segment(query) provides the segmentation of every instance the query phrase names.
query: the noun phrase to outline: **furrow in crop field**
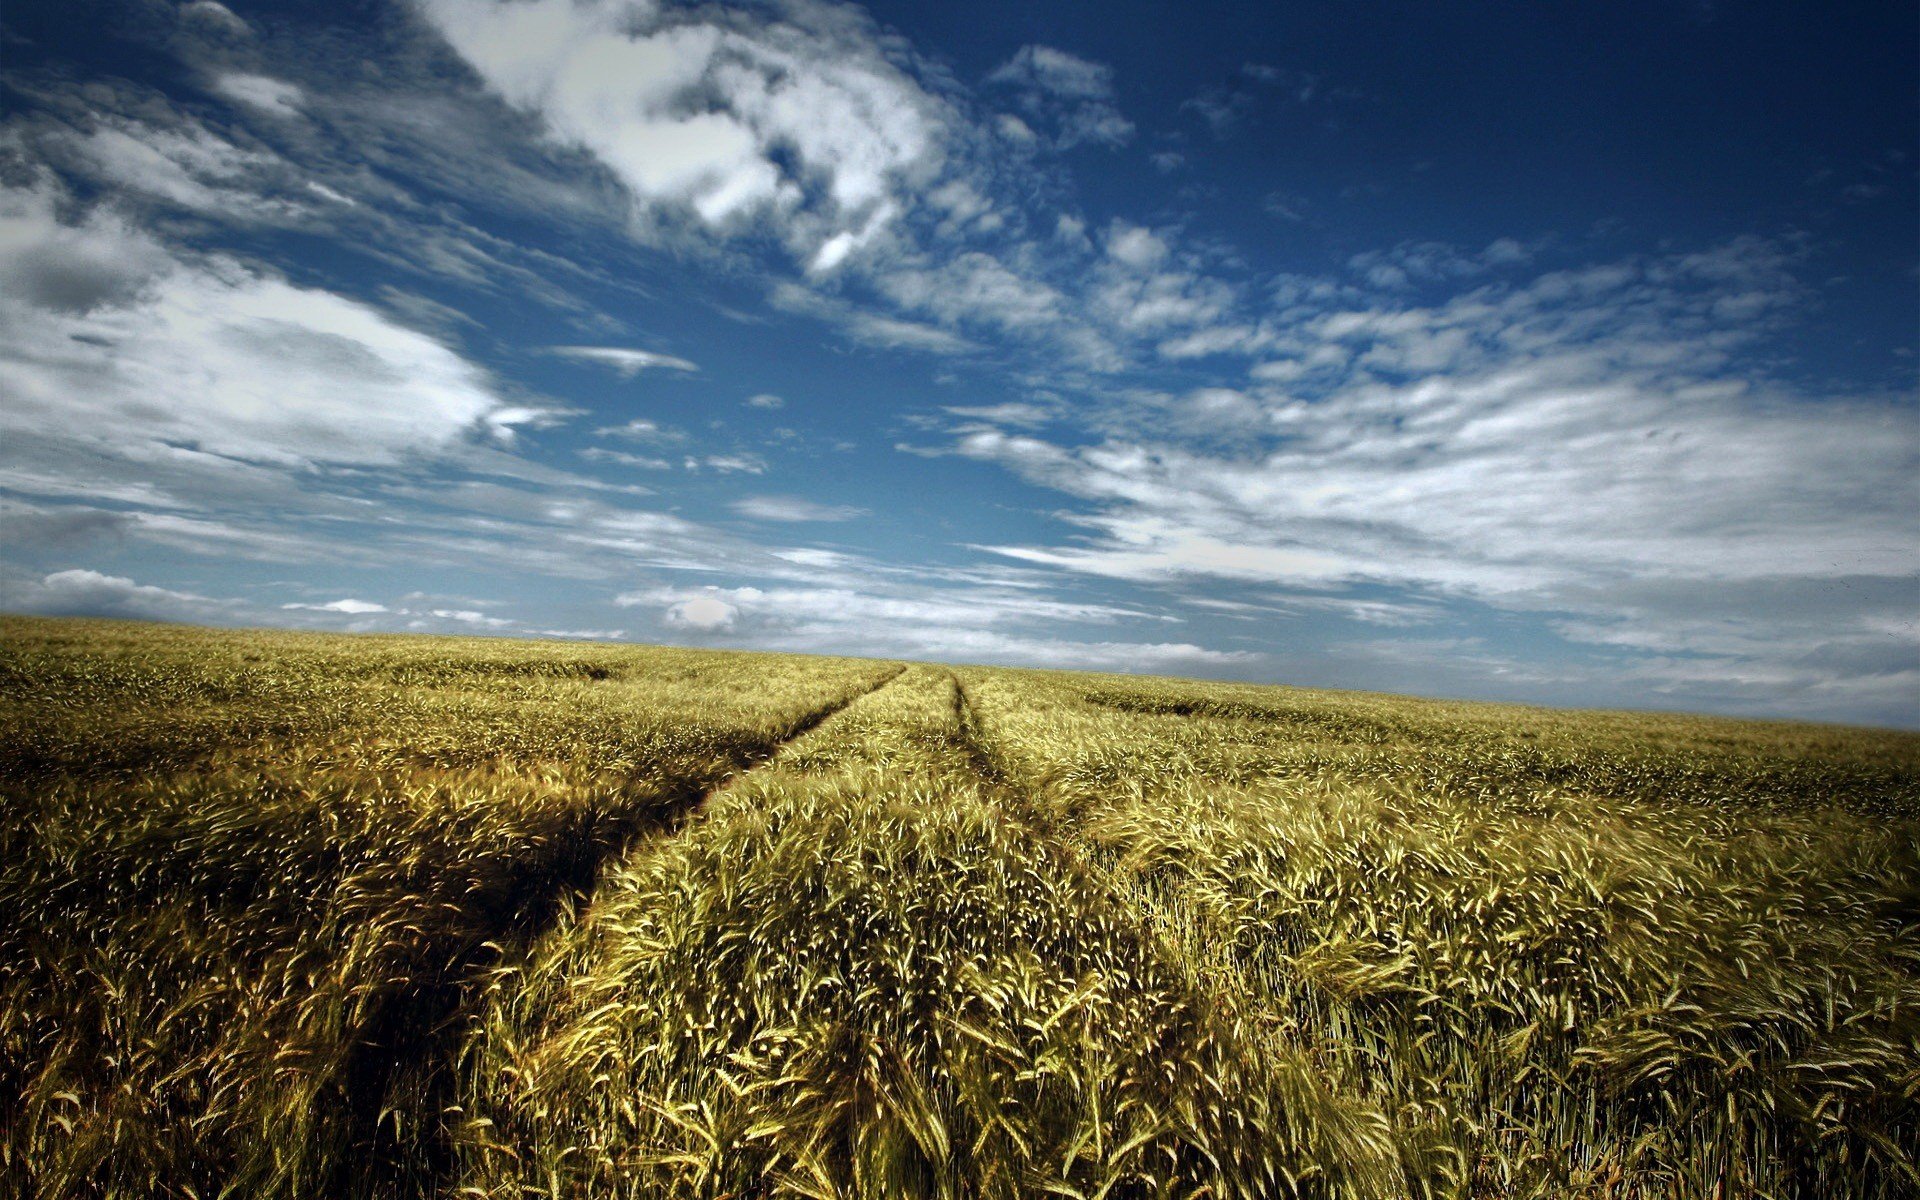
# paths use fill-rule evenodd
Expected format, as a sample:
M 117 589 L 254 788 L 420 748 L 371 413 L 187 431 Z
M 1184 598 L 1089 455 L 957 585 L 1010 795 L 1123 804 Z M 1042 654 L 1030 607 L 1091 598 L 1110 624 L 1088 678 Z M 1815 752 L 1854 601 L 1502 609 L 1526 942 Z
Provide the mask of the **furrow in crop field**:
M 1218 1022 L 1115 898 L 981 779 L 952 676 L 940 669 L 914 668 L 722 791 L 680 835 L 647 843 L 606 875 L 591 911 L 502 972 L 469 1037 L 458 1187 L 465 1195 L 662 1197 L 772 1194 L 844 1197 L 1212 1194 L 1216 1196 L 1367 1195 L 1386 1192 L 1384 1119 L 1324 1088 L 1307 1064 L 1252 1055 L 1236 1029 Z
M 5 1191 L 40 1196 L 404 1194 L 433 1184 L 447 1026 L 471 978 L 510 944 L 530 938 L 636 832 L 674 819 L 707 788 L 807 729 L 899 668 L 846 661 L 432 639 L 345 639 L 167 630 L 8 621 L 0 665 L 10 684 L 0 703 L 24 750 L 0 761 L 0 1093 Z M 139 773 L 112 751 L 124 739 L 157 769 Z
M 1340 727 L 1368 698 L 1339 698 L 1319 722 L 1275 721 L 1247 711 L 1249 688 L 1140 681 L 968 672 L 976 726 L 999 771 L 1126 896 L 1202 989 L 1289 1048 L 1304 1046 L 1335 1080 L 1392 1115 L 1407 1191 L 1417 1194 L 1889 1196 L 1913 1194 L 1920 1133 L 1920 830 L 1914 818 L 1915 755 L 1910 737 L 1605 714 L 1548 714 L 1490 729 L 1471 707 L 1400 703 L 1387 747 Z M 1695 748 L 1685 756 L 1650 748 L 1634 727 Z M 1542 782 L 1542 758 L 1567 766 L 1558 783 Z
M 1812 1200 L 1920 1196 L 1920 741 L 1893 732 L 1637 714 L 1561 712 L 1235 684 L 632 647 L 246 633 L 0 619 L 0 1194 L 40 1197 L 302 1196 L 1011 1198 L 1286 1197 Z
M 523 952 L 566 911 L 590 905 L 594 882 L 605 864 L 619 858 L 642 836 L 667 836 L 699 811 L 717 787 L 755 768 L 860 697 L 885 686 L 903 668 L 893 668 L 865 690 L 834 699 L 805 714 L 772 743 L 739 756 L 720 779 L 687 779 L 654 810 L 623 813 L 603 833 L 560 842 L 572 852 L 560 861 L 516 859 L 505 893 L 513 899 L 511 909 L 487 914 L 481 927 L 463 932 L 447 966 L 415 985 L 392 990 L 358 1036 L 344 1086 L 346 1108 L 359 1115 L 361 1127 L 346 1137 L 349 1146 L 375 1148 L 371 1161 L 341 1160 L 349 1174 L 332 1182 L 329 1191 L 399 1191 L 425 1195 L 448 1168 L 446 1132 L 434 1104 L 416 1104 L 416 1119 L 427 1126 L 410 1133 L 385 1105 L 399 1081 L 415 1076 L 406 1086 L 438 1103 L 450 1097 L 452 1059 L 456 1050 L 447 1035 L 492 964 Z M 386 1178 L 368 1176 L 367 1163 L 382 1164 Z

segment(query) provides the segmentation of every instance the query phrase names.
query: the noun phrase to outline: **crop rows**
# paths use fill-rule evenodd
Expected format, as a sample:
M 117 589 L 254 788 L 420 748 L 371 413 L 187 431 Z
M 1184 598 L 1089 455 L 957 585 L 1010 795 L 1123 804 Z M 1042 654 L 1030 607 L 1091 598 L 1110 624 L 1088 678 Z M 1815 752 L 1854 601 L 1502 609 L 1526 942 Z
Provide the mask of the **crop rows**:
M 1345 1093 L 1363 1098 L 1392 1121 L 1405 1190 L 1419 1195 L 1910 1195 L 1920 1184 L 1920 825 L 1916 825 L 1911 741 L 1813 729 L 1600 714 L 1555 714 L 1489 728 L 1486 708 L 1332 698 L 1310 705 L 1277 703 L 1271 690 L 991 674 L 970 687 L 1000 770 L 1125 892 L 1213 1001 L 1268 1032 L 1272 1054 L 1308 1053 Z
M 1379 1173 L 1386 1148 L 1380 1123 L 1342 1107 L 1300 1063 L 1266 1062 L 1208 1010 L 1116 896 L 986 787 L 963 736 L 953 678 L 922 667 L 856 703 L 715 798 L 697 825 L 630 858 L 604 880 L 589 914 L 551 936 L 523 967 L 502 971 L 467 1064 L 462 1188 L 479 1195 L 723 1196 L 770 1192 L 821 1197 L 1215 1194 L 1279 1195 Z
M 905 1197 L 1903 1197 L 1920 1193 L 1920 742 L 1893 733 L 1611 713 L 1567 713 L 1234 685 L 648 648 L 247 634 L 8 619 L 0 631 L 0 1191 L 34 1196 Z
M 648 825 L 674 818 L 701 790 L 889 671 L 873 663 L 543 646 L 533 650 L 480 641 L 325 639 L 9 623 L 4 646 L 6 753 L 0 767 L 0 1088 L 6 1192 L 38 1196 L 309 1195 L 423 1188 L 433 1172 L 445 1082 L 434 1047 L 472 978 L 591 879 L 599 862 Z

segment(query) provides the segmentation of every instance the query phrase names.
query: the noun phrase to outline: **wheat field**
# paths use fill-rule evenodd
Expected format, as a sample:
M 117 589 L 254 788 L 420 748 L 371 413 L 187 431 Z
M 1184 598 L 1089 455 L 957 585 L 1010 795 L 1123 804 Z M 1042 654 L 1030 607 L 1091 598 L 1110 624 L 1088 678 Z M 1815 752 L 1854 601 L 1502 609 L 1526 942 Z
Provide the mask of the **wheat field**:
M 3 617 L 0 639 L 0 1192 L 25 1197 L 1506 1197 L 1900 1197 L 1920 1195 L 1920 737 L 1893 732 L 1624 713 L 1570 712 L 1249 685 L 632 646 L 246 632 Z

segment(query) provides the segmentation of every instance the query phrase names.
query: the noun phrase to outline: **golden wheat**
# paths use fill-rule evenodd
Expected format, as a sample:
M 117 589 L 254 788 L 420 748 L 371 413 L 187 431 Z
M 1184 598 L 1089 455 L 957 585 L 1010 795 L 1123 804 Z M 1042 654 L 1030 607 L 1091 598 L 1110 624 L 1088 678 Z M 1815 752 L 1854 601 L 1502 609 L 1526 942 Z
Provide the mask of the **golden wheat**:
M 1874 731 L 1615 713 L 1571 713 L 1279 688 L 649 648 L 255 633 L 0 618 L 0 1190 L 25 1196 L 1244 1197 L 1892 1197 L 1920 1192 L 1920 738 Z

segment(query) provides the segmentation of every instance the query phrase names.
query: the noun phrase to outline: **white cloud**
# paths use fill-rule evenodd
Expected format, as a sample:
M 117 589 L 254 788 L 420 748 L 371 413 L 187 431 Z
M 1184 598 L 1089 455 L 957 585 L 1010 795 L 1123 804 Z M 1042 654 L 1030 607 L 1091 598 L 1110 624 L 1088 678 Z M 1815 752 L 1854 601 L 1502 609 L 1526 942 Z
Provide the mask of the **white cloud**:
M 669 460 L 657 457 L 634 454 L 597 447 L 589 447 L 579 450 L 580 457 L 595 462 L 602 462 L 646 470 L 669 470 L 673 465 Z
M 321 603 L 290 602 L 280 605 L 283 610 L 303 610 L 358 615 L 392 612 L 386 605 L 350 598 L 343 598 L 338 600 Z
M 1184 576 L 1198 576 L 1251 581 L 1314 583 L 1338 580 L 1351 570 L 1347 563 L 1333 555 L 1284 546 L 1264 545 L 1170 532 L 1139 549 L 1115 547 L 1096 549 L 1070 548 L 1054 549 L 1013 546 L 983 547 L 1019 560 L 1075 569 L 1115 578 L 1145 580 Z M 1107 523 L 1115 533 L 1132 533 L 1131 529 L 1117 523 Z
M 693 629 L 710 630 L 731 627 L 738 611 L 735 606 L 713 594 L 697 594 L 672 603 L 666 610 L 666 618 L 670 624 Z M 619 602 L 624 605 L 631 604 L 630 600 L 623 596 Z
M 419 0 L 420 9 L 485 81 L 512 105 L 541 117 L 554 139 L 589 151 L 628 188 L 643 225 L 686 220 L 726 235 L 764 218 L 778 218 L 778 231 L 800 260 L 825 271 L 884 234 L 918 188 L 939 173 L 947 107 L 888 58 L 869 22 L 849 10 L 793 7 L 766 27 L 722 12 L 668 14 L 650 4 L 620 0 Z
M 798 497 L 784 496 L 748 496 L 735 501 L 731 507 L 740 515 L 759 520 L 781 522 L 836 522 L 852 520 L 865 515 L 868 510 L 852 506 L 821 504 Z
M 950 414 L 1001 425 L 1011 425 L 1023 428 L 1038 428 L 1053 420 L 1057 414 L 1053 407 L 1024 402 L 1005 402 L 1000 404 L 979 406 L 950 406 L 942 410 Z
M 777 395 L 769 393 L 760 393 L 750 397 L 744 402 L 751 407 L 771 410 L 783 408 L 785 403 L 783 398 Z
M 602 427 L 594 431 L 596 437 L 616 437 L 628 440 L 669 442 L 683 440 L 684 434 L 679 431 L 663 427 L 653 420 L 642 418 L 635 418 L 621 425 Z
M 228 35 L 245 37 L 252 34 L 251 27 L 228 7 L 217 0 L 191 0 L 179 8 L 179 19 L 185 24 Z
M 1394 290 L 1423 285 L 1470 279 L 1499 270 L 1523 266 L 1532 260 L 1537 248 L 1511 238 L 1499 238 L 1478 252 L 1439 242 L 1404 242 L 1385 250 L 1368 251 L 1352 256 L 1347 265 L 1375 287 Z
M 478 610 L 431 609 L 432 616 L 466 625 L 490 629 L 506 629 L 512 627 L 517 623 L 510 619 L 491 616 Z
M 621 606 L 658 608 L 670 626 L 724 632 L 742 643 L 771 647 L 800 646 L 869 655 L 1125 670 L 1208 668 L 1257 661 L 1257 654 L 1213 650 L 1189 643 L 1089 640 L 1035 635 L 1020 628 L 1035 622 L 1110 624 L 1119 619 L 1150 619 L 1150 613 L 1104 605 L 1062 602 L 1001 587 L 931 588 L 905 594 L 889 594 L 847 586 L 800 586 L 792 587 L 646 588 L 618 596 Z
M 886 316 L 816 292 L 796 284 L 781 283 L 770 290 L 768 300 L 774 307 L 788 312 L 805 314 L 835 323 L 856 340 L 867 345 L 893 349 L 909 349 L 936 354 L 955 355 L 979 351 L 979 345 L 959 335 L 932 325 Z
M 1718 656 L 1730 679 L 1742 670 L 1780 673 L 1791 656 L 1825 656 L 1866 687 L 1890 654 L 1903 662 L 1915 652 L 1874 632 L 1876 617 L 1843 589 L 1824 585 L 1820 619 L 1790 637 L 1785 619 L 1764 605 L 1749 606 L 1730 623 L 1746 631 L 1738 643 L 1685 613 L 1725 604 L 1730 589 L 1852 577 L 1911 590 L 1920 567 L 1920 427 L 1901 398 L 1811 394 L 1735 371 L 1736 355 L 1795 294 L 1779 247 L 1743 240 L 1706 252 L 1548 272 L 1521 286 L 1483 286 L 1435 307 L 1356 303 L 1339 293 L 1301 304 L 1261 336 L 1277 357 L 1255 371 L 1256 384 L 1077 410 L 1100 436 L 1048 439 L 972 424 L 955 428 L 954 452 L 992 462 L 1087 502 L 1068 518 L 1081 534 L 1059 544 L 994 547 L 1019 561 L 1139 582 L 1201 577 L 1290 588 L 1359 581 L 1476 599 L 1512 610 L 1580 614 L 1559 624 L 1568 638 L 1649 652 Z M 1622 589 L 1648 578 L 1688 582 L 1689 600 L 1627 601 Z M 1417 247 L 1394 258 L 1410 277 L 1455 271 L 1444 258 Z M 1474 261 L 1515 261 L 1525 249 L 1495 245 Z M 1355 620 L 1394 622 L 1407 614 L 1353 609 Z
M 222 95 L 269 115 L 286 116 L 298 115 L 305 97 L 303 89 L 294 83 L 264 75 L 242 72 L 228 72 L 217 76 L 213 82 L 213 89 Z
M 823 586 L 708 588 L 690 591 L 668 587 L 637 590 L 618 597 L 621 605 L 676 604 L 693 597 L 718 597 L 737 611 L 781 626 L 799 623 L 837 623 L 872 628 L 893 624 L 935 627 L 973 627 L 1004 626 L 1036 621 L 1109 623 L 1121 619 L 1152 619 L 1152 614 L 1137 609 L 1062 600 L 1000 588 L 928 589 L 913 592 L 889 593 L 841 585 Z
M 315 213 L 313 195 L 281 159 L 267 152 L 242 147 L 184 114 L 167 114 L 162 124 L 102 111 L 87 117 L 83 127 L 43 121 L 31 129 L 41 151 L 71 172 L 149 199 L 242 224 L 299 224 Z
M 1108 256 L 1138 270 L 1151 270 L 1166 261 L 1169 251 L 1167 244 L 1149 229 L 1116 219 L 1108 231 L 1106 245 Z
M 38 580 L 0 579 L 0 597 L 8 609 L 44 614 L 113 617 L 133 619 L 191 621 L 217 619 L 233 608 L 231 603 L 192 593 L 141 584 L 127 577 L 110 575 L 87 569 L 71 569 L 48 574 Z
M 758 475 L 767 471 L 766 463 L 757 456 L 749 454 L 719 454 L 721 455 L 689 456 L 683 460 L 683 468 L 690 471 L 710 470 L 722 474 L 741 473 Z
M 1048 46 L 1031 44 L 1024 46 L 986 78 L 988 84 L 1008 88 L 1030 119 L 1042 121 L 1055 129 L 1054 147 L 1063 150 L 1089 143 L 1117 147 L 1129 142 L 1136 129 L 1116 108 L 1112 68 Z
M 407 456 L 448 451 L 478 434 L 498 434 L 535 417 L 535 410 L 505 406 L 487 375 L 435 339 L 395 324 L 371 307 L 325 291 L 293 285 L 223 257 L 180 257 L 103 211 L 71 224 L 57 219 L 51 189 L 0 188 L 0 379 L 9 395 L 0 424 L 15 433 L 80 443 L 121 455 L 152 458 L 180 445 L 240 460 L 295 466 L 323 463 L 395 464 Z
M 658 368 L 686 372 L 699 371 L 698 365 L 688 360 L 654 352 L 630 348 L 570 345 L 549 347 L 548 353 L 565 358 L 607 366 L 629 380 L 644 370 Z

